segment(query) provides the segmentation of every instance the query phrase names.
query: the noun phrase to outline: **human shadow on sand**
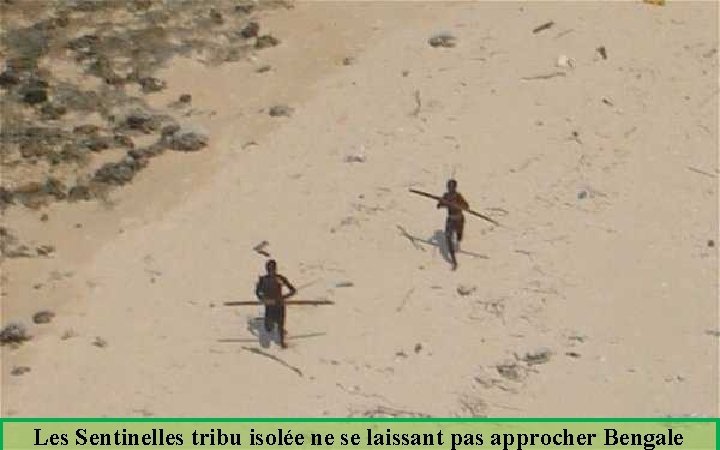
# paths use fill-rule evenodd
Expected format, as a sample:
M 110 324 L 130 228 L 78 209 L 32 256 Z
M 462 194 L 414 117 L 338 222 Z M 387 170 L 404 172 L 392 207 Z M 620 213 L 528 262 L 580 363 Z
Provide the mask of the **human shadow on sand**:
M 437 248 L 442 257 L 449 264 L 453 263 L 452 262 L 443 229 L 437 229 L 429 239 L 423 239 L 409 233 L 406 229 L 399 225 L 397 225 L 401 235 L 408 239 L 417 250 L 426 251 L 420 244 L 427 245 Z M 464 254 L 475 258 L 490 259 L 487 255 L 486 255 L 460 249 L 456 250 L 456 254 Z
M 230 338 L 218 339 L 218 342 L 229 343 L 250 343 L 258 341 L 262 348 L 269 348 L 272 342 L 275 342 L 279 347 L 279 331 L 276 326 L 275 329 L 269 332 L 265 330 L 263 317 L 252 317 L 247 319 L 247 329 L 255 338 Z M 293 340 L 303 338 L 314 337 L 326 335 L 326 332 L 317 332 L 298 335 L 288 336 L 285 340 Z

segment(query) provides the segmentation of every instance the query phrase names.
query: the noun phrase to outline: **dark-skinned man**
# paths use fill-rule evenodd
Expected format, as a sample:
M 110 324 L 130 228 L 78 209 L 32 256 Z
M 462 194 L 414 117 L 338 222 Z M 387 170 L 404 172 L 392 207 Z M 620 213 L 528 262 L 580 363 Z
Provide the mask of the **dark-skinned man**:
M 281 348 L 287 348 L 285 341 L 286 334 L 285 327 L 286 308 L 285 301 L 296 293 L 296 289 L 284 276 L 277 273 L 277 265 L 276 261 L 271 259 L 266 262 L 266 275 L 259 277 L 256 287 L 255 293 L 259 301 L 265 305 L 265 311 L 264 324 L 267 332 L 272 332 L 275 324 L 277 324 Z M 289 292 L 283 295 L 283 285 L 287 288 Z
M 457 190 L 457 181 L 451 178 L 447 183 L 447 191 L 442 197 L 438 203 L 436 208 L 447 208 L 448 213 L 445 226 L 445 237 L 453 271 L 457 269 L 457 262 L 455 254 L 456 250 L 453 244 L 452 234 L 455 233 L 458 243 L 462 240 L 464 224 L 463 210 L 469 208 L 469 205 L 462 195 Z

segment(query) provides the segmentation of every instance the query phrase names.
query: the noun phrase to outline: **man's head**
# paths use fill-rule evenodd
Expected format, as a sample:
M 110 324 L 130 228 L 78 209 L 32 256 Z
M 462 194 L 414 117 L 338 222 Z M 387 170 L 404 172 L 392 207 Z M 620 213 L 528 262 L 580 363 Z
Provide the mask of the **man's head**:
M 447 183 L 447 188 L 450 193 L 454 193 L 456 191 L 457 185 L 457 181 L 453 179 L 449 179 Z
M 266 262 L 266 270 L 268 274 L 274 275 L 276 272 L 277 268 L 277 264 L 275 260 L 271 259 Z

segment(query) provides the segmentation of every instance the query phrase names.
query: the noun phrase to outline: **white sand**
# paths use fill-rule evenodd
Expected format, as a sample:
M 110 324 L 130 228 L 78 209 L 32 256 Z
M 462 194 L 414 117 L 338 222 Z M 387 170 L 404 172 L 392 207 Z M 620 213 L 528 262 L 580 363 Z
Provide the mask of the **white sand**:
M 718 330 L 717 247 L 707 248 L 708 239 L 717 240 L 717 51 L 717 5 L 710 2 L 655 7 L 638 3 L 314 3 L 263 15 L 262 25 L 283 41 L 279 47 L 257 53 L 257 59 L 211 68 L 180 60 L 161 74 L 170 86 L 151 100 L 161 106 L 189 92 L 197 109 L 216 113 L 191 118 L 211 133 L 211 147 L 197 154 L 172 154 L 156 159 L 110 204 L 52 205 L 47 223 L 38 221 L 39 213 L 16 208 L 6 213 L 5 224 L 58 249 L 51 260 L 6 260 L 2 321 L 28 320 L 34 311 L 50 308 L 58 314 L 52 324 L 32 327 L 34 339 L 17 350 L 3 349 L 3 414 L 7 416 L 346 416 L 385 407 L 438 416 L 613 416 L 718 415 L 718 338 L 706 332 Z M 253 299 L 253 285 L 265 262 L 251 247 L 266 239 L 282 273 L 303 288 L 297 298 L 335 300 L 336 306 L 289 308 L 289 335 L 325 334 L 291 340 L 289 349 L 264 348 L 303 374 L 247 349 L 261 347 L 247 327 L 258 308 L 221 306 L 223 301 Z M 399 226 L 421 239 L 432 239 L 445 220 L 432 201 L 407 193 L 410 186 L 438 193 L 453 174 L 472 207 L 497 217 L 506 227 L 498 228 L 468 216 L 463 249 L 485 255 L 486 259 L 460 254 L 458 271 L 452 273 L 436 247 L 422 244 L 418 249 L 398 231 Z M 521 381 L 506 380 L 495 367 L 543 347 L 553 351 L 548 362 L 530 367 Z M 458 38 L 456 48 L 430 48 L 426 39 L 443 30 Z M 283 102 L 296 109 L 291 118 L 272 118 L 258 110 Z M 575 68 L 555 67 L 560 54 L 573 59 Z M 525 81 L 521 78 L 558 72 L 567 76 Z M 19 364 L 33 369 L 22 377 L 8 375 Z M 551 19 L 556 25 L 535 35 L 531 29 Z M 455 292 L 459 284 L 477 287 L 468 297 Z M 345 156 L 363 153 L 366 162 L 346 163 Z M 105 349 L 91 345 L 97 335 L 108 341 Z M 270 73 L 254 73 L 264 63 L 274 67 Z M 594 51 L 605 45 L 607 61 Z M 76 337 L 60 339 L 70 329 Z M 334 287 L 347 280 L 353 287 Z

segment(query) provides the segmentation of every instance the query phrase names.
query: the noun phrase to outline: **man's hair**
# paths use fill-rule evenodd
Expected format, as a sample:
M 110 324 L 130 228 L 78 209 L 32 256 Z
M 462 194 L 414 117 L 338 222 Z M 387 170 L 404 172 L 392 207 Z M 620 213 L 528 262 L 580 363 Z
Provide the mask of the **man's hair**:
M 456 187 L 457 187 L 457 181 L 454 179 L 450 179 L 447 181 L 447 185 L 449 186 L 452 185 Z
M 273 259 L 271 259 L 267 261 L 265 266 L 267 271 L 270 271 L 271 269 L 275 269 L 277 268 L 277 264 L 275 260 Z

